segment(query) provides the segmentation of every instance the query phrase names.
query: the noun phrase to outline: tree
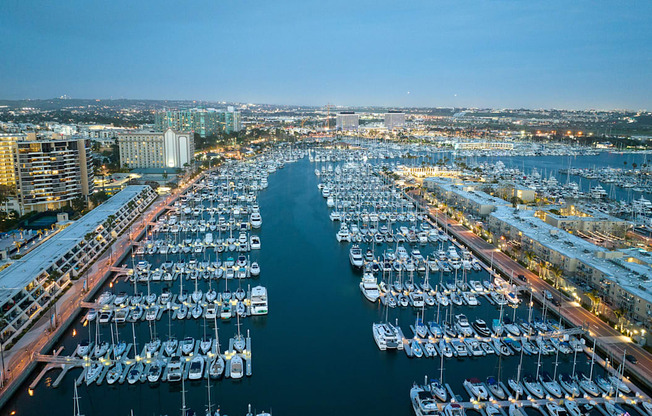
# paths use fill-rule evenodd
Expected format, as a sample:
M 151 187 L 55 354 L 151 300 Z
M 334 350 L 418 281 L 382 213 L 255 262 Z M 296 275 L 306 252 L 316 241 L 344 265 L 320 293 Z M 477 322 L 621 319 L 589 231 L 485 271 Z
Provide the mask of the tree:
M 632 165 L 631 165 L 633 169 L 636 169 L 638 165 L 636 164 L 638 163 L 632 163 Z
M 554 287 L 558 289 L 560 285 L 560 281 L 563 274 L 563 269 L 562 269 L 558 266 L 553 266 L 552 265 L 551 270 L 555 278 L 554 283 Z
M 100 191 L 100 192 L 93 193 L 89 198 L 95 207 L 105 201 L 109 198 L 108 194 L 104 191 Z
M 530 270 L 536 256 L 535 253 L 534 253 L 530 251 L 526 251 L 524 254 L 525 257 L 527 261 L 527 266 Z
M 545 279 L 547 276 L 548 267 L 548 263 L 545 261 L 541 260 L 538 264 L 539 270 L 539 274 L 541 278 Z
M 585 295 L 591 300 L 591 310 L 592 312 L 596 312 L 601 302 L 601 299 L 597 291 L 598 290 L 593 290 Z
M 623 330 L 623 318 L 625 314 L 625 310 L 622 307 L 615 310 L 614 311 L 615 316 L 618 318 L 618 323 L 620 327 L 620 331 L 622 332 Z
M 76 198 L 71 201 L 71 206 L 74 211 L 79 213 L 83 211 L 86 207 L 86 203 L 85 198 L 81 196 Z
M 111 229 L 114 223 L 116 216 L 112 214 L 108 216 L 104 223 L 105 228 L 110 232 Z
M 51 270 L 53 271 L 49 272 L 47 277 L 46 280 L 49 283 L 53 283 L 57 281 L 61 276 L 61 273 L 57 270 Z

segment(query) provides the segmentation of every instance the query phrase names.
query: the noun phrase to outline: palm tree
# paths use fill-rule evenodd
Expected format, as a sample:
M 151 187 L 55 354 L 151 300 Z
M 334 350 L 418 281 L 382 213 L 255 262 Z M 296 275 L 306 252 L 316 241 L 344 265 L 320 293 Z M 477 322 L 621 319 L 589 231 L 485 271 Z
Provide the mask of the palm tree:
M 524 254 L 525 257 L 527 261 L 527 268 L 530 269 L 531 269 L 533 263 L 536 256 L 535 253 L 534 253 L 530 251 L 526 251 Z
M 620 330 L 622 333 L 623 329 L 623 318 L 625 314 L 625 311 L 622 307 L 615 310 L 614 309 L 614 313 L 618 319 L 618 325 L 620 326 Z
M 601 299 L 599 295 L 598 294 L 597 290 L 591 290 L 593 291 L 586 293 L 587 297 L 591 300 L 591 312 L 595 312 L 599 305 L 601 301 Z
M 540 260 L 538 264 L 539 270 L 539 276 L 544 279 L 547 277 L 548 265 L 548 263 L 542 260 Z
M 551 270 L 555 278 L 554 283 L 554 287 L 558 289 L 560 285 L 560 280 L 563 274 L 563 269 L 562 269 L 558 266 L 553 266 L 552 265 Z

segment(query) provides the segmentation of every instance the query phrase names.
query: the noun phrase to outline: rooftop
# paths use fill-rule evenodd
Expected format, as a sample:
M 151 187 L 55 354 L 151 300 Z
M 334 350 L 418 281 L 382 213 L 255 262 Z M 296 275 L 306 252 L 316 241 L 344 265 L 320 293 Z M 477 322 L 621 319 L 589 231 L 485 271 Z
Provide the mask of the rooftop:
M 649 264 L 651 259 L 647 259 L 646 264 L 626 261 L 623 257 L 631 254 L 626 250 L 611 251 L 605 248 L 598 246 L 572 234 L 548 224 L 534 216 L 534 210 L 517 210 L 508 206 L 499 206 L 490 215 L 517 228 L 525 235 L 531 239 L 552 250 L 561 253 L 566 257 L 573 258 L 603 273 L 607 278 L 640 297 L 652 303 L 652 269 Z M 644 256 L 640 252 L 637 256 Z
M 0 272 L 0 305 L 13 296 L 28 285 L 41 273 L 46 270 L 83 239 L 85 235 L 96 230 L 110 215 L 114 215 L 122 207 L 148 187 L 147 185 L 127 186 L 127 187 L 93 210 L 61 231 L 42 243 L 27 254 Z
M 435 184 L 443 190 L 454 193 L 479 205 L 492 205 L 496 207 L 503 205 L 509 205 L 509 203 L 501 198 L 495 197 L 484 192 L 475 189 L 473 184 L 455 183 L 450 178 L 432 177 L 424 179 L 424 181 L 431 182 Z

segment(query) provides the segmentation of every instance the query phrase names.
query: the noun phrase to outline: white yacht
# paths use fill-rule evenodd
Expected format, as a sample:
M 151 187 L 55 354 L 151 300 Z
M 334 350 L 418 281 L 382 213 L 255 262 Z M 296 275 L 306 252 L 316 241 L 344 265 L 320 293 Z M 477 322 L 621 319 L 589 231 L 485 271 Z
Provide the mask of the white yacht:
M 545 408 L 549 416 L 568 416 L 568 413 L 565 408 L 553 402 L 549 402 L 545 404 Z
M 553 379 L 549 373 L 544 371 L 540 376 L 540 381 L 544 388 L 553 396 L 560 398 L 562 397 L 562 390 L 558 382 Z
M 339 231 L 337 232 L 336 237 L 338 242 L 342 242 L 344 241 L 349 242 L 351 241 L 351 237 L 350 233 L 346 224 L 342 224 L 342 225 Z
M 418 416 L 424 416 L 439 415 L 439 413 L 437 401 L 431 392 L 422 387 L 415 384 L 410 391 L 410 398 L 414 412 Z
M 261 227 L 262 225 L 262 217 L 260 213 L 258 212 L 253 212 L 250 217 L 250 221 L 251 225 L 252 228 L 257 229 Z
M 351 265 L 357 268 L 361 268 L 363 266 L 364 262 L 362 251 L 358 245 L 356 244 L 355 244 L 350 248 L 349 255 Z
M 444 415 L 447 416 L 465 416 L 465 411 L 463 407 L 458 403 L 454 402 L 450 402 L 444 409 Z
M 532 376 L 528 374 L 523 380 L 523 385 L 528 392 L 534 396 L 540 399 L 544 397 L 545 393 L 543 388 L 539 382 Z
M 377 283 L 377 279 L 374 277 L 372 273 L 367 273 L 365 272 L 359 286 L 365 298 L 371 302 L 375 302 L 379 299 L 380 295 L 379 288 Z
M 399 335 L 398 329 L 389 323 L 373 323 L 372 328 L 374 339 L 377 345 L 380 350 L 395 349 L 403 350 L 404 347 Z
M 197 380 L 203 377 L 205 362 L 204 358 L 201 354 L 196 354 L 190 362 L 190 366 L 188 376 L 189 380 Z
M 463 336 L 473 336 L 473 330 L 471 326 L 470 326 L 467 318 L 464 314 L 460 314 L 455 316 L 456 320 L 455 329 Z
M 487 400 L 489 396 L 488 390 L 480 380 L 476 378 L 470 378 L 465 380 L 463 384 L 468 393 L 473 397 L 478 400 Z
M 251 289 L 251 294 L 250 298 L 251 302 L 251 315 L 264 315 L 268 313 L 268 309 L 267 292 L 266 288 L 262 286 L 257 286 Z
M 167 382 L 176 382 L 181 381 L 182 376 L 183 372 L 183 364 L 179 355 L 173 355 L 170 359 L 167 365 Z
M 244 373 L 244 360 L 240 355 L 236 354 L 229 360 L 229 373 L 231 378 L 235 379 L 239 379 L 243 377 Z

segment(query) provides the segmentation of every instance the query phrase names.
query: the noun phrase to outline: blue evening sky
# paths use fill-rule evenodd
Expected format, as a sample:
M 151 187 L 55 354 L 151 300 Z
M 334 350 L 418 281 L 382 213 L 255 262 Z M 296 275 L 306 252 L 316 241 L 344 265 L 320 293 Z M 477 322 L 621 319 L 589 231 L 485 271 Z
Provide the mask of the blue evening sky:
M 405 106 L 475 106 L 549 108 L 652 109 L 652 1 L 544 0 L 371 1 L 249 0 L 0 0 L 0 98 L 49 98 L 65 94 L 77 98 L 137 98 L 223 100 L 255 103 Z

